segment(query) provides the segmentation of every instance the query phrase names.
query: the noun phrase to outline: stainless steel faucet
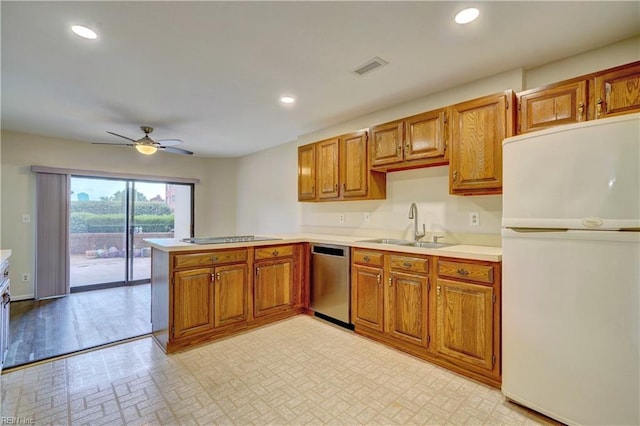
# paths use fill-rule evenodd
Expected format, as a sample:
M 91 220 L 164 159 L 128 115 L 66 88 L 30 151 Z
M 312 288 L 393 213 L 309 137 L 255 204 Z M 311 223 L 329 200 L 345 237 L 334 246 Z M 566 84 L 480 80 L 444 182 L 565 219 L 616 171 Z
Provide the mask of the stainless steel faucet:
M 423 231 L 420 233 L 418 230 L 418 220 L 417 207 L 415 203 L 412 203 L 410 207 L 409 214 L 408 218 L 414 220 L 414 237 L 415 241 L 418 241 L 426 235 L 425 223 L 424 225 L 423 223 Z

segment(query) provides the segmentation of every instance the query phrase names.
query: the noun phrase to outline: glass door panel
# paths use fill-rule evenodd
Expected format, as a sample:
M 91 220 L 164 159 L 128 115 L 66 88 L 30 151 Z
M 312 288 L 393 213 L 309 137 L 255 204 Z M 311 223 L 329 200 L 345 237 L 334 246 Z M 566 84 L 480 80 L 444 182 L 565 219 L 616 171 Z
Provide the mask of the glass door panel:
M 70 226 L 69 244 L 70 250 L 70 288 L 100 284 L 125 282 L 126 260 L 126 200 L 127 188 L 126 181 L 95 178 L 71 177 Z

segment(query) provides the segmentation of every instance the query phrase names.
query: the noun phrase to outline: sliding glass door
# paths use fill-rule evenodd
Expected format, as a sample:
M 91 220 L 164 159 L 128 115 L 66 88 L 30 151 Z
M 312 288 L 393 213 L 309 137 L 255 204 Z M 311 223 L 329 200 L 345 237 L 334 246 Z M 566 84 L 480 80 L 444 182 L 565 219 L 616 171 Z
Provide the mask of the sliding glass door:
M 150 246 L 143 240 L 149 238 L 186 238 L 192 235 L 193 185 L 134 180 L 81 177 L 71 176 L 70 226 L 70 284 L 72 292 L 77 291 L 148 282 L 150 278 Z

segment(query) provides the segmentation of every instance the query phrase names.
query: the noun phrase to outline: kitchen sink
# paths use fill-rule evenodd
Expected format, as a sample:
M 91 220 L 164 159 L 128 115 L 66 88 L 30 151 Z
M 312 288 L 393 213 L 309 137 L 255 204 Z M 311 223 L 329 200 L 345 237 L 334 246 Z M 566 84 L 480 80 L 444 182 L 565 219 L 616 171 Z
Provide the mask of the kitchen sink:
M 419 241 L 415 241 L 417 242 L 410 242 L 407 244 L 402 244 L 405 245 L 423 248 L 442 248 L 452 246 L 457 244 L 446 243 L 426 242 Z
M 411 244 L 411 242 L 406 240 L 398 239 L 394 239 L 380 238 L 382 239 L 361 240 L 357 242 L 362 242 L 380 244 L 401 245 L 407 245 Z

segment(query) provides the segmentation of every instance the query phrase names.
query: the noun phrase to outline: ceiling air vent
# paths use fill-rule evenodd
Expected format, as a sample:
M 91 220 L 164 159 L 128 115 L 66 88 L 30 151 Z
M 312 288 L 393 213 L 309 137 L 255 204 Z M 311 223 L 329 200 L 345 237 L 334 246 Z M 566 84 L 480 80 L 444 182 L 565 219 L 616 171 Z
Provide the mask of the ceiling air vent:
M 363 76 L 389 63 L 379 57 L 375 57 L 351 72 L 359 76 Z

